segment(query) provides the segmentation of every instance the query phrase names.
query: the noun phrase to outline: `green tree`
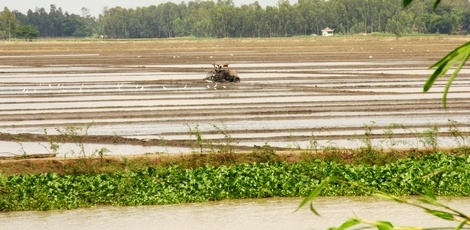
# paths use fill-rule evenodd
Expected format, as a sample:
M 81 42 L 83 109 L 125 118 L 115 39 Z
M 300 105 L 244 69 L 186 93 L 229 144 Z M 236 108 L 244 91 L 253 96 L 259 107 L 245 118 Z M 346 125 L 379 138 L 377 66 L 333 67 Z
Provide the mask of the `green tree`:
M 64 13 L 60 7 L 58 9 L 55 4 L 51 4 L 49 13 L 47 19 L 50 23 L 48 24 L 49 28 L 48 28 L 50 32 L 49 36 L 54 37 L 62 36 L 63 34 L 63 22 L 65 19 Z
M 27 42 L 28 40 L 30 41 L 38 36 L 38 31 L 35 27 L 30 25 L 25 25 L 27 26 L 20 26 L 16 28 L 15 35 L 20 38 L 24 38 Z
M 27 15 L 24 14 L 16 10 L 13 10 L 12 12 L 17 20 L 18 20 L 19 25 L 25 25 L 30 24 Z
M 77 15 L 69 15 L 67 12 L 65 15 L 65 18 L 62 23 L 62 36 L 73 36 L 73 35 L 77 30 L 79 28 L 84 26 L 83 23 L 83 22 L 79 16 Z
M 466 34 L 470 33 L 470 11 L 466 12 L 463 12 L 462 14 L 461 29 L 462 33 Z
M 287 0 L 279 0 L 275 6 L 268 6 L 264 8 L 256 1 L 252 4 L 236 7 L 233 0 L 226 0 L 208 1 L 196 0 L 185 3 L 176 4 L 170 2 L 133 9 L 127 9 L 120 7 L 106 8 L 97 20 L 91 16 L 87 8 L 82 8 L 82 15 L 63 13 L 61 8 L 51 5 L 49 14 L 42 8 L 33 11 L 29 10 L 26 16 L 17 12 L 12 13 L 22 25 L 32 25 L 39 29 L 39 36 L 89 36 L 94 33 L 98 32 L 103 35 L 116 38 L 169 37 L 193 35 L 199 37 L 269 37 L 317 34 L 327 26 L 335 29 L 335 33 L 393 32 L 397 34 L 405 34 L 414 32 L 425 33 L 434 33 L 465 34 L 470 32 L 470 2 L 466 0 L 455 0 L 442 3 L 440 8 L 435 10 L 427 5 L 435 0 L 424 0 L 416 1 L 407 8 L 401 8 L 398 0 L 299 0 L 294 5 Z M 7 37 L 1 20 L 0 33 Z
M 229 0 L 219 0 L 215 6 L 210 11 L 211 29 L 214 35 L 219 38 L 226 37 L 230 37 L 236 34 L 234 25 L 235 21 L 236 10 L 233 1 Z
M 4 7 L 4 9 L 0 14 L 0 27 L 8 37 L 8 40 L 11 40 L 12 35 L 14 32 L 16 28 L 19 23 L 14 14 L 6 7 Z

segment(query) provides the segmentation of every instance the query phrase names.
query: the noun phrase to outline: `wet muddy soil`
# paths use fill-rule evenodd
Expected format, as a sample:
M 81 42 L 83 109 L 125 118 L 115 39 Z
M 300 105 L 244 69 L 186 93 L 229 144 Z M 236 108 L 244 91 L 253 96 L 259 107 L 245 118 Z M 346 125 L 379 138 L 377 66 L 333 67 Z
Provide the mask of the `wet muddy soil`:
M 443 109 L 441 100 L 445 79 L 438 81 L 428 94 L 421 93 L 423 84 L 431 72 L 428 67 L 448 52 L 469 39 L 465 37 L 437 37 L 384 38 L 368 37 L 316 37 L 273 39 L 143 40 L 2 42 L 0 48 L 0 141 L 14 143 L 0 151 L 3 156 L 55 153 L 59 156 L 72 155 L 79 150 L 63 150 L 53 151 L 50 144 L 97 144 L 113 150 L 108 154 L 117 155 L 135 154 L 131 146 L 146 147 L 145 152 L 186 152 L 198 146 L 197 137 L 201 137 L 205 144 L 221 145 L 232 144 L 243 150 L 266 144 L 283 150 L 293 148 L 311 148 L 314 142 L 320 146 L 359 147 L 367 138 L 384 147 L 425 147 L 419 139 L 419 134 L 437 125 L 443 138 L 440 144 L 444 146 L 454 145 L 449 128 L 454 123 L 465 133 L 469 125 L 470 108 L 468 86 L 470 82 L 470 71 L 466 67 L 452 86 L 448 101 L 448 110 Z M 211 69 L 213 63 L 228 63 L 230 68 L 237 70 L 241 79 L 240 83 L 210 83 L 202 80 Z

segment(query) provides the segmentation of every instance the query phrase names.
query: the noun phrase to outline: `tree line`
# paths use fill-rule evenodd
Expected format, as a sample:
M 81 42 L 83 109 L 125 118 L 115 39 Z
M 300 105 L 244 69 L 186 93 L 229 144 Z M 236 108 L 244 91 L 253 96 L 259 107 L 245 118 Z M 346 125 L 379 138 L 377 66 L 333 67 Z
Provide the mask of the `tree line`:
M 0 14 L 0 37 L 10 39 L 18 29 L 27 26 L 31 29 L 37 29 L 37 36 L 44 37 L 79 37 L 100 36 L 112 38 L 162 38 L 187 36 L 204 37 L 278 37 L 321 34 L 321 30 L 327 27 L 334 29 L 335 33 L 345 34 L 358 33 L 392 33 L 398 36 L 403 34 L 414 33 L 465 34 L 470 33 L 470 2 L 466 0 L 457 0 L 442 2 L 435 11 L 432 7 L 433 0 L 415 0 L 408 8 L 403 8 L 401 0 L 299 0 L 294 5 L 287 0 L 279 0 L 277 5 L 262 7 L 258 1 L 237 7 L 232 0 L 224 0 L 210 1 L 196 0 L 178 4 L 170 2 L 154 5 L 127 9 L 122 7 L 104 8 L 102 13 L 97 18 L 90 16 L 88 8 L 82 8 L 82 15 L 70 14 L 52 4 L 48 12 L 43 8 L 28 11 L 26 15 L 17 11 L 10 12 L 6 7 Z

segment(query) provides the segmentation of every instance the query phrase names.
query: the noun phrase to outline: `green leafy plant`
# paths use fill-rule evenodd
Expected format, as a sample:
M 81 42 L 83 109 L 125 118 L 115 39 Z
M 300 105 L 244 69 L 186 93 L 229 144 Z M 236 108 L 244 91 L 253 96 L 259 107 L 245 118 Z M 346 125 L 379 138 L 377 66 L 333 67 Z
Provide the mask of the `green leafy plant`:
M 86 125 L 87 126 L 81 127 L 71 125 L 64 128 L 57 128 L 56 131 L 61 135 L 64 140 L 70 141 L 77 145 L 81 151 L 77 154 L 84 157 L 86 155 L 85 146 L 85 140 L 88 136 L 88 131 L 91 127 L 93 124 L 93 122 L 91 122 Z M 72 149 L 72 154 L 74 154 L 74 152 Z
M 236 143 L 229 132 L 229 131 L 225 126 L 223 123 L 221 128 L 213 123 L 212 125 L 216 130 L 217 131 L 223 134 L 223 141 L 219 143 L 218 142 L 219 149 L 219 153 L 223 153 L 228 154 L 230 155 L 235 153 L 235 145 Z
M 448 119 L 449 125 L 449 131 L 451 135 L 451 136 L 456 143 L 459 150 L 468 150 L 470 147 L 469 148 L 466 132 L 462 130 L 458 127 L 458 122 L 451 119 Z
M 50 154 L 58 154 L 58 153 L 60 149 L 63 145 L 64 144 L 63 140 L 58 140 L 61 139 L 57 136 L 54 136 L 48 135 L 47 129 L 45 127 L 44 129 L 44 133 L 47 138 L 47 139 L 49 146 L 46 146 L 40 143 L 49 153 Z
M 336 145 L 335 145 L 330 142 L 328 145 L 323 148 L 323 151 L 321 155 L 322 159 L 326 161 L 338 162 L 343 163 L 344 161 L 344 157 L 349 151 L 345 149 L 340 148 Z
M 196 139 L 196 141 L 195 146 L 191 147 L 193 148 L 193 153 L 196 152 L 203 153 L 203 151 L 205 147 L 205 140 L 203 137 L 202 133 L 199 128 L 199 126 L 200 125 L 196 124 L 193 129 L 188 123 L 187 127 L 188 126 L 191 139 L 194 135 Z M 195 150 L 196 149 L 198 150 Z
M 20 145 L 20 150 L 22 154 L 22 157 L 26 157 L 27 155 L 27 153 L 22 142 L 26 141 L 25 140 L 21 138 L 17 137 L 13 138 L 13 139 L 16 143 Z
M 429 124 L 427 129 L 422 133 L 421 132 L 421 137 L 420 141 L 423 145 L 423 147 L 432 151 L 437 151 L 438 147 L 438 140 L 439 128 L 438 124 Z
M 107 153 L 111 151 L 107 149 L 108 148 L 103 147 L 99 149 L 97 149 L 94 151 L 94 155 L 98 155 L 99 159 L 100 159 L 100 163 L 103 164 L 104 156 Z
M 364 124 L 363 126 L 365 130 L 364 137 L 362 140 L 365 145 L 364 147 L 369 150 L 370 150 L 374 147 L 373 146 L 371 138 L 372 140 L 372 133 L 375 123 L 375 121 L 371 121 L 371 123 L 370 125 Z
M 275 152 L 275 149 L 272 147 L 266 142 L 263 146 L 256 146 L 250 155 L 255 158 L 258 162 L 268 162 L 277 161 L 278 159 L 278 157 Z
M 420 158 L 410 157 L 384 165 L 371 165 L 341 163 L 316 159 L 306 161 L 290 162 L 279 160 L 263 163 L 257 162 L 217 165 L 204 164 L 199 166 L 178 164 L 158 165 L 143 165 L 144 167 L 133 167 L 133 159 L 122 157 L 118 166 L 120 170 L 100 171 L 92 162 L 100 163 L 90 158 L 79 158 L 74 165 L 75 171 L 69 170 L 65 173 L 14 174 L 0 177 L 0 211 L 67 209 L 100 205 L 113 205 L 126 206 L 168 204 L 210 201 L 226 199 L 281 197 L 307 197 L 330 175 L 339 178 L 320 191 L 323 196 L 362 196 L 371 194 L 384 189 L 395 196 L 414 196 L 422 193 L 424 187 L 431 187 L 435 195 L 462 196 L 470 194 L 470 183 L 468 179 L 470 156 L 439 153 L 425 155 Z M 269 148 L 265 148 L 267 154 L 273 153 Z M 338 183 L 343 180 L 350 184 Z
M 291 133 L 289 136 L 290 141 L 291 140 L 292 144 L 291 146 L 289 143 L 288 148 L 290 148 L 294 150 L 301 150 L 302 148 L 298 142 L 297 141 L 294 135 Z
M 401 124 L 393 123 L 389 125 L 388 125 L 384 131 L 384 133 L 386 137 L 387 138 L 383 140 L 382 143 L 385 143 L 388 149 L 392 149 L 399 145 L 400 144 L 406 144 L 406 142 L 402 140 L 396 140 L 395 137 L 395 131 L 397 128 L 405 130 L 405 126 Z
M 307 160 L 313 158 L 318 157 L 319 153 L 321 153 L 321 151 L 322 147 L 314 134 L 312 133 L 310 138 L 309 143 L 305 148 L 297 149 L 300 150 L 300 155 L 302 158 Z M 297 146 L 300 147 L 300 146 L 301 145 Z

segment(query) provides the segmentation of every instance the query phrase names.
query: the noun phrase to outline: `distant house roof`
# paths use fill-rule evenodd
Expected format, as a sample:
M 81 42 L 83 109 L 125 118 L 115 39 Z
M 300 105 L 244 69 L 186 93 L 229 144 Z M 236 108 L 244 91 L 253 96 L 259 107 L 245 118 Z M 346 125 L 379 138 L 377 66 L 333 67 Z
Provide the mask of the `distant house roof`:
M 328 27 L 327 27 L 321 31 L 329 31 L 327 32 L 332 31 L 330 32 L 334 31 L 334 30 Z

